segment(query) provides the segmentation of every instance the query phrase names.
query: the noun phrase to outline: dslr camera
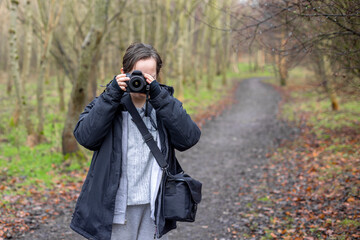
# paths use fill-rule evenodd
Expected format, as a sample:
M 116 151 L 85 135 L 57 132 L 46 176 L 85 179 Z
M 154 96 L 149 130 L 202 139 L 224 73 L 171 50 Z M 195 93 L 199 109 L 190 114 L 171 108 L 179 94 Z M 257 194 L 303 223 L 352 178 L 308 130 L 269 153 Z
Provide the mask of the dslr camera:
M 132 74 L 126 73 L 126 76 L 130 78 L 130 80 L 126 82 L 128 86 L 128 88 L 130 92 L 139 93 L 146 93 L 150 88 L 149 84 L 146 81 L 146 80 L 141 71 L 137 70 L 136 70 L 131 73 Z

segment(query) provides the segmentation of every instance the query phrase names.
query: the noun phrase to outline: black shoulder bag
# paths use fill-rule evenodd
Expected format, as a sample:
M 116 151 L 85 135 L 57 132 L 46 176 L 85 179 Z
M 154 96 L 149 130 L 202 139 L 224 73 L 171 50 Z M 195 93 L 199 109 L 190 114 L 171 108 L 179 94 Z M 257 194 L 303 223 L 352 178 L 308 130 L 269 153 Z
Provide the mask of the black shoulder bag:
M 201 191 L 202 183 L 192 178 L 188 175 L 182 172 L 175 175 L 172 175 L 168 170 L 168 165 L 156 143 L 139 114 L 132 102 L 130 96 L 126 96 L 123 101 L 134 122 L 138 128 L 142 135 L 144 140 L 148 146 L 159 165 L 164 172 L 165 182 L 163 197 L 163 211 L 165 219 L 187 222 L 194 222 L 197 209 L 197 205 L 201 200 Z

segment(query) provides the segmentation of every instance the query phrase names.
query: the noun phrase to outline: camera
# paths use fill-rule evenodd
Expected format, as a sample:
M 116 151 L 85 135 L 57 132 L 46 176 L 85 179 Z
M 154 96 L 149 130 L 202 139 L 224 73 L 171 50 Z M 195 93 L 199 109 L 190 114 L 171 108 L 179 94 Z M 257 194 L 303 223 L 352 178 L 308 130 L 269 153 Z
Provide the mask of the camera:
M 147 90 L 149 90 L 149 85 L 146 81 L 141 71 L 137 70 L 136 70 L 131 73 L 132 74 L 126 73 L 126 76 L 130 78 L 130 80 L 126 82 L 128 86 L 128 88 L 130 92 L 139 93 L 146 93 Z

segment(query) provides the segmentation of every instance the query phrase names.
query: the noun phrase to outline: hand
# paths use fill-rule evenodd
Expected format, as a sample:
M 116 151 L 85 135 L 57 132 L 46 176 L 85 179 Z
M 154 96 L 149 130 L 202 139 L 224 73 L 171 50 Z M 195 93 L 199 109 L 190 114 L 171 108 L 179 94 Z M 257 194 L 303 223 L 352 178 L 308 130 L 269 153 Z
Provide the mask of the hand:
M 155 80 L 155 78 L 149 74 L 145 73 L 143 73 L 143 74 L 145 78 L 147 83 L 150 84 Z
M 116 80 L 120 88 L 124 91 L 126 91 L 126 87 L 127 87 L 126 81 L 128 81 L 131 79 L 125 75 L 127 74 L 120 74 L 116 76 Z

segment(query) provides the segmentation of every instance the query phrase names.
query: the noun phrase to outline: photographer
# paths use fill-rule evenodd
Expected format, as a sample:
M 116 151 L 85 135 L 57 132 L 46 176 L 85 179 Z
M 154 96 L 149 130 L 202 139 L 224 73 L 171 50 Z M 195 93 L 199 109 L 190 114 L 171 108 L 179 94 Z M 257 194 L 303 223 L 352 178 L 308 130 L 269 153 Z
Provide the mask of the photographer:
M 182 107 L 182 103 L 173 97 L 173 87 L 161 85 L 155 80 L 159 75 L 162 64 L 160 56 L 152 46 L 140 42 L 129 46 L 123 58 L 123 67 L 120 74 L 114 77 L 102 94 L 96 98 L 87 106 L 81 115 L 74 131 L 77 141 L 83 146 L 94 151 L 89 171 L 78 199 L 70 226 L 76 232 L 89 239 L 139 239 L 143 240 L 156 238 L 167 239 L 165 234 L 176 227 L 176 222 L 162 219 L 156 200 L 162 176 L 162 171 L 128 112 L 123 103 L 124 98 L 130 97 L 146 126 L 164 155 L 169 166 L 169 170 L 173 175 L 182 171 L 174 155 L 174 149 L 181 151 L 187 150 L 198 142 L 201 131 Z

